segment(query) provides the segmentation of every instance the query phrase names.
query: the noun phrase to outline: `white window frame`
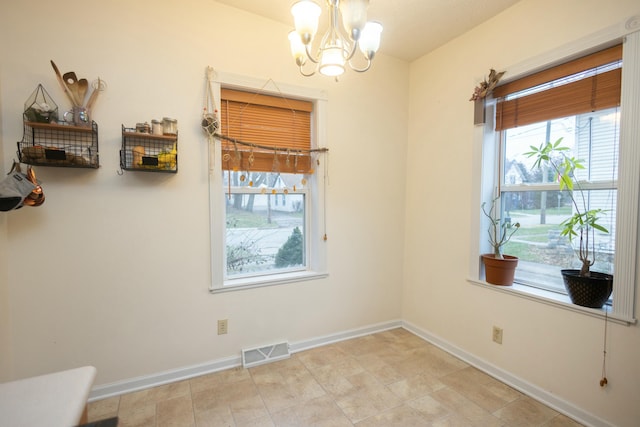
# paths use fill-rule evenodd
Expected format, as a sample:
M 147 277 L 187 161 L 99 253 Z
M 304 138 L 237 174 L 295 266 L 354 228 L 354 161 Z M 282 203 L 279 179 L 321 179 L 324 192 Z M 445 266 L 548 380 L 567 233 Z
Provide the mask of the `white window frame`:
M 601 49 L 623 41 L 623 57 L 618 180 L 618 190 L 616 230 L 626 230 L 616 235 L 613 307 L 606 315 L 613 321 L 627 325 L 636 323 L 634 307 L 639 267 L 637 257 L 638 250 L 640 175 L 639 165 L 640 161 L 640 123 L 637 119 L 640 114 L 640 81 L 637 77 L 640 73 L 640 31 L 633 27 L 615 26 L 607 30 L 570 44 L 522 64 L 505 68 L 509 71 L 508 80 L 514 80 L 523 76 Z M 483 274 L 480 254 L 489 251 L 486 235 L 487 220 L 481 216 L 480 206 L 483 201 L 490 201 L 499 176 L 497 165 L 497 155 L 498 133 L 494 131 L 495 100 L 487 100 L 487 124 L 476 127 L 474 135 L 473 172 L 474 182 L 480 182 L 481 186 L 475 186 L 472 191 L 471 217 L 472 235 L 469 268 L 469 282 L 482 287 L 596 317 L 605 317 L 605 309 L 592 309 L 572 304 L 568 296 L 515 283 L 509 287 L 491 285 L 482 280 Z
M 325 172 L 326 158 L 320 157 L 321 165 L 316 172 L 308 177 L 308 191 L 305 196 L 306 202 L 305 212 L 306 220 L 305 240 L 307 253 L 305 270 L 289 271 L 270 274 L 263 274 L 249 277 L 225 278 L 225 260 L 226 212 L 224 199 L 226 195 L 223 185 L 222 173 L 221 142 L 215 137 L 213 142 L 209 144 L 209 165 L 210 234 L 211 256 L 211 283 L 209 289 L 212 293 L 224 292 L 324 278 L 328 276 L 327 261 L 327 243 L 325 239 L 325 185 L 326 181 Z M 313 148 L 327 147 L 326 129 L 327 111 L 327 98 L 326 91 L 280 83 L 265 86 L 265 80 L 217 71 L 212 86 L 215 100 L 220 101 L 220 87 L 249 91 L 254 91 L 266 94 L 307 100 L 313 102 L 314 107 L 311 124 L 311 139 Z

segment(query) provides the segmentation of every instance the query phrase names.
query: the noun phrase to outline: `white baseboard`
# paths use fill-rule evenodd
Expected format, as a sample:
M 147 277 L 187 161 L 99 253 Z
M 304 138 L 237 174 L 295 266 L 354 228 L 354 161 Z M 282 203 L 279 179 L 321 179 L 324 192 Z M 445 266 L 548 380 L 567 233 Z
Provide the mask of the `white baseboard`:
M 401 327 L 493 377 L 542 403 L 588 427 L 613 427 L 611 424 L 556 396 L 484 360 L 473 355 L 450 343 L 408 322 L 400 320 L 394 320 L 358 328 L 296 342 L 290 344 L 290 352 L 294 353 L 354 338 Z M 89 402 L 187 379 L 223 370 L 242 366 L 242 359 L 240 353 L 236 356 L 224 358 L 205 363 L 116 382 L 95 387 L 90 391 Z
M 242 362 L 241 353 L 236 356 L 224 358 L 197 365 L 190 366 L 129 379 L 94 387 L 91 392 L 89 398 L 90 402 L 170 383 L 241 366 Z M 290 344 L 290 352 L 294 353 L 329 344 L 404 326 L 400 319 L 359 328 L 297 342 Z
M 91 402 L 107 398 L 137 391 L 203 375 L 240 366 L 242 365 L 241 356 L 224 358 L 198 365 L 190 366 L 139 377 L 124 380 L 94 387 L 90 393 L 88 401 Z
M 528 396 L 573 419 L 582 424 L 589 427 L 613 427 L 613 425 L 602 419 L 595 416 L 547 391 L 516 376 L 492 364 L 469 353 L 435 335 L 423 330 L 408 322 L 403 321 L 402 327 L 443 350 L 519 391 Z

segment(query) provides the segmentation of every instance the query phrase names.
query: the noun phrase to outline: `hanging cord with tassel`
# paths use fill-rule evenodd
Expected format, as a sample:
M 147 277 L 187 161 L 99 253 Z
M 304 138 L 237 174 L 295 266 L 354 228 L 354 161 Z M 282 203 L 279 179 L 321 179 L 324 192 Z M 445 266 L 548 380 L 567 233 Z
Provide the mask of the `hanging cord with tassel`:
M 608 310 L 605 309 L 605 325 L 604 329 L 603 352 L 602 376 L 599 383 L 602 388 L 606 387 L 608 383 L 606 376 L 606 356 L 607 350 L 606 352 L 607 336 L 608 314 Z

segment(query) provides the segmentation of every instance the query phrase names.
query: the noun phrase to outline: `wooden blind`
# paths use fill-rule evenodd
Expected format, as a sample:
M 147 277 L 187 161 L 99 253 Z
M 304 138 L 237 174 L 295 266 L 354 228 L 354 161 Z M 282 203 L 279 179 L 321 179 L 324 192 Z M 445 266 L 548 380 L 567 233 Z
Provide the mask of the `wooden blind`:
M 621 60 L 622 52 L 621 44 L 560 65 L 500 86 L 493 91 L 494 96 L 499 98 L 496 108 L 496 131 L 548 120 L 613 107 L 620 105 L 621 72 L 620 68 L 596 74 L 582 79 L 528 95 L 508 100 L 503 99 L 508 95 L 614 62 Z
M 223 169 L 246 170 L 268 172 L 273 171 L 293 173 L 304 173 L 310 169 L 311 130 L 311 113 L 314 107 L 311 102 L 228 89 L 221 89 L 221 134 L 241 142 L 256 145 L 235 144 L 228 140 L 222 139 Z

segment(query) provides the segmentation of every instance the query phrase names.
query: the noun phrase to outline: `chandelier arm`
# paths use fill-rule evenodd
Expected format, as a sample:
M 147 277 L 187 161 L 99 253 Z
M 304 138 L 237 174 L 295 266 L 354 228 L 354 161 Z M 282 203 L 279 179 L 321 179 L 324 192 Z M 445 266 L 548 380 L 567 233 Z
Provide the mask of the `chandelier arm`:
M 314 75 L 317 72 L 313 71 L 309 73 L 305 73 L 303 70 L 303 66 L 301 64 L 299 67 L 299 72 L 305 77 L 310 77 Z
M 305 45 L 305 48 L 307 59 L 309 59 L 312 63 L 317 64 L 319 63 L 319 59 L 316 59 L 312 54 L 310 51 L 311 42 L 310 44 Z
M 354 56 L 358 46 L 358 42 L 354 40 L 354 41 L 351 42 L 343 41 L 343 45 L 347 47 L 350 43 L 351 44 L 353 45 L 350 52 L 349 53 L 345 58 L 346 61 L 350 61 Z
M 367 58 L 367 64 L 365 68 L 357 68 L 353 66 L 350 60 L 348 61 L 349 65 L 350 68 L 354 71 L 361 73 L 366 71 L 369 70 L 372 64 L 372 62 L 370 58 Z

